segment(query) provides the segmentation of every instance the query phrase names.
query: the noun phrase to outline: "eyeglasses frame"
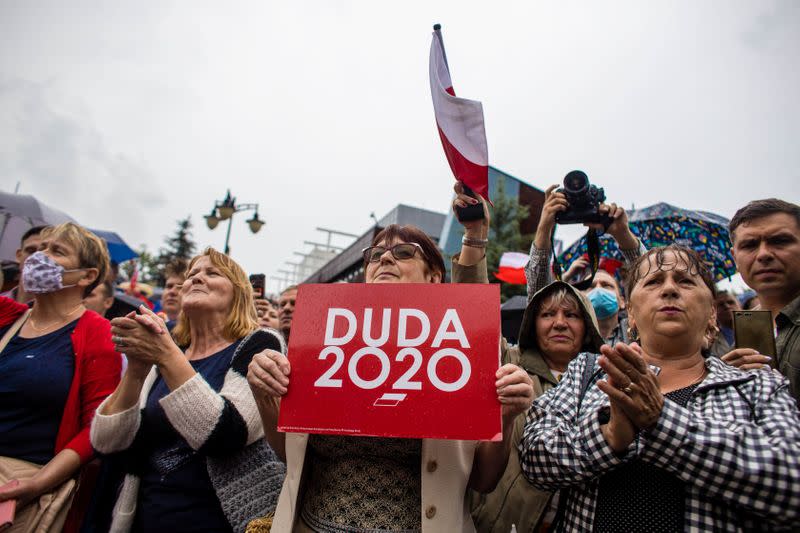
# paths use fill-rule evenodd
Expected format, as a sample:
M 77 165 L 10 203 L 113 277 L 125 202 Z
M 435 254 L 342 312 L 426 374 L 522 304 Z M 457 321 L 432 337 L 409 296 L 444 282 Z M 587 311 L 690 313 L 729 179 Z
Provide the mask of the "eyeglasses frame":
M 398 261 L 413 259 L 413 258 L 418 250 L 424 259 L 426 257 L 423 248 L 419 243 L 413 242 L 402 242 L 396 244 L 389 248 L 377 245 L 366 247 L 361 252 L 365 265 L 372 263 L 377 263 L 386 251 L 390 251 L 393 258 Z M 411 245 L 415 247 L 415 253 L 409 258 L 398 258 L 394 252 L 394 248 L 401 245 Z M 366 251 L 376 248 L 381 248 L 385 250 L 375 261 L 370 261 L 366 259 Z

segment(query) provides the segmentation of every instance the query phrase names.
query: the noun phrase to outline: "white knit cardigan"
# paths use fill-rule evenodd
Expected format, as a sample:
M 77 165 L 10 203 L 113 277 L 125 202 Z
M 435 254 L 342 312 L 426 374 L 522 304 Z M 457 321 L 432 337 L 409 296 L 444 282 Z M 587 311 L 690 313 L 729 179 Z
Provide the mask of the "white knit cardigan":
M 247 364 L 256 352 L 241 349 L 257 333 L 260 337 L 260 348 L 267 347 L 286 353 L 286 346 L 281 335 L 273 330 L 260 330 L 242 340 L 233 357 L 221 390 L 218 394 L 198 373 L 159 401 L 170 423 L 194 450 L 213 447 L 217 440 L 227 448 L 231 446 L 231 435 L 244 434 L 241 425 L 246 426 L 246 442 L 241 442 L 239 448 L 245 450 L 253 450 L 264 446 L 263 429 L 256 403 L 246 379 Z M 149 393 L 158 375 L 154 366 L 144 381 L 138 404 L 117 414 L 105 415 L 101 413 L 108 399 L 99 406 L 92 423 L 90 435 L 92 445 L 99 453 L 106 454 L 120 452 L 128 449 L 134 441 L 141 424 L 141 413 L 146 404 Z M 137 475 L 127 474 L 114 507 L 110 533 L 127 533 L 131 529 L 136 510 L 140 479 Z M 210 474 L 215 473 L 212 457 L 207 456 Z M 218 497 L 220 496 L 217 480 L 212 477 Z M 260 454 L 247 454 L 253 457 L 264 457 L 263 449 Z M 242 525 L 231 523 L 235 530 L 239 530 Z M 228 511 L 225 501 L 220 497 L 224 510 Z M 234 517 L 225 512 L 229 522 Z

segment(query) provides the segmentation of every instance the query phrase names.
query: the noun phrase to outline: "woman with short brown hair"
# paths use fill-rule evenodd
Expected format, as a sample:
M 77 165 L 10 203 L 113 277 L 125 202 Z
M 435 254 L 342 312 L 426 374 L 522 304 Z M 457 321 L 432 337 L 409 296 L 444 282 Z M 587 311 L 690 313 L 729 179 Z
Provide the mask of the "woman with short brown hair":
M 32 308 L 0 296 L 0 334 L 3 338 L 0 359 L 0 464 L 0 487 L 11 478 L 18 478 L 17 488 L 0 490 L 0 501 L 17 499 L 17 528 L 41 531 L 60 531 L 67 517 L 74 490 L 74 479 L 82 466 L 95 456 L 89 438 L 89 427 L 96 408 L 113 390 L 119 380 L 122 358 L 114 350 L 108 321 L 83 306 L 83 298 L 105 279 L 109 261 L 105 243 L 89 231 L 73 223 L 66 223 L 43 230 L 39 250 L 28 257 L 22 267 L 22 283 L 26 292 L 35 295 Z M 66 530 L 77 530 L 79 512 L 74 511 L 67 524 Z
M 639 343 L 602 346 L 600 357 L 584 352 L 570 364 L 560 385 L 536 401 L 530 410 L 520 449 L 523 469 L 532 485 L 544 490 L 562 489 L 559 531 L 738 531 L 768 528 L 790 528 L 800 521 L 800 416 L 785 379 L 774 371 L 744 371 L 702 354 L 709 333 L 715 329 L 714 284 L 708 268 L 693 250 L 675 245 L 650 250 L 633 264 L 628 277 L 628 309 L 632 335 Z

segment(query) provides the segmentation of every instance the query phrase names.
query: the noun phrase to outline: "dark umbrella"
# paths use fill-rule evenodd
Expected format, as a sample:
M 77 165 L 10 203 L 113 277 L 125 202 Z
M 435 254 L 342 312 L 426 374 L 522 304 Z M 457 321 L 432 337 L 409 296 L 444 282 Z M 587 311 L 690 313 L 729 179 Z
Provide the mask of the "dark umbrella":
M 54 225 L 75 220 L 64 213 L 41 202 L 33 196 L 0 192 L 0 261 L 15 261 L 15 253 L 19 246 L 22 235 L 32 227 L 42 225 Z
M 92 229 L 91 231 L 96 235 L 106 241 L 109 251 L 110 259 L 118 264 L 131 259 L 138 257 L 138 255 L 118 234 L 114 232 Z
M 114 292 L 114 302 L 107 312 L 105 316 L 108 320 L 110 320 L 117 317 L 124 316 L 133 311 L 137 311 L 139 307 L 143 302 L 138 298 L 119 291 Z
M 697 251 L 708 265 L 717 281 L 732 276 L 736 271 L 731 251 L 727 219 L 714 213 L 682 209 L 663 202 L 648 207 L 632 211 L 629 215 L 629 224 L 632 231 L 648 248 L 663 246 L 674 243 L 689 247 Z M 560 257 L 562 264 L 567 265 L 587 251 L 585 235 L 569 247 Z M 622 261 L 623 257 L 619 251 L 615 241 L 608 235 L 602 235 L 600 239 L 601 256 L 608 257 Z
M 524 311 L 527 306 L 527 296 L 517 295 L 510 298 L 505 302 L 501 306 L 501 311 Z
M 501 329 L 503 337 L 511 344 L 516 344 L 518 341 L 518 336 L 521 325 L 524 312 L 527 306 L 527 296 L 515 295 L 501 305 Z

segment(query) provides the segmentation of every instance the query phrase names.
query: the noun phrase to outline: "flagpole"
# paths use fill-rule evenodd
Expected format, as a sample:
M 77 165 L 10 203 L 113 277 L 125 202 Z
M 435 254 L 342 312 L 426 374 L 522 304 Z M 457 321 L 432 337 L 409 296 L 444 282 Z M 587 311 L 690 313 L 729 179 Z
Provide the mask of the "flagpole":
M 443 42 L 443 38 L 441 32 L 441 24 L 437 23 L 433 25 L 433 29 L 436 36 L 439 41 L 442 53 L 442 56 L 446 66 L 449 71 L 449 65 L 446 54 Z

